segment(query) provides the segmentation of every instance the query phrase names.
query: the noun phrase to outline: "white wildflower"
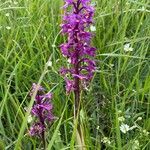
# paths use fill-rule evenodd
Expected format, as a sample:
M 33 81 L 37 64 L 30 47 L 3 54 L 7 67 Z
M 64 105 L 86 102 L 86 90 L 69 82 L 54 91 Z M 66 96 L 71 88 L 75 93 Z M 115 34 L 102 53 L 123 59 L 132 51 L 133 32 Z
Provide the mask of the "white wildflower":
M 9 30 L 12 28 L 10 26 L 6 26 L 6 29 Z
M 31 115 L 29 115 L 27 119 L 27 122 L 29 123 L 33 122 L 31 121 L 33 120 Z
M 102 143 L 110 145 L 111 143 L 109 139 L 110 138 L 104 137 L 101 141 Z
M 12 0 L 7 1 L 10 3 L 12 3 Z
M 124 51 L 126 52 L 130 52 L 134 50 L 132 49 L 134 48 L 130 47 L 130 43 L 128 43 L 124 45 Z
M 6 13 L 5 16 L 8 17 L 11 15 L 8 13 Z
M 135 150 L 139 149 L 140 145 L 138 140 L 135 140 L 132 145 L 132 150 Z
M 114 64 L 110 64 L 110 67 L 113 68 L 114 66 Z
M 138 121 L 142 120 L 142 117 L 138 117 L 137 120 Z
M 52 47 L 55 48 L 57 46 L 53 44 Z
M 123 112 L 120 110 L 118 110 L 118 114 L 121 114 Z
M 130 130 L 130 127 L 126 124 L 121 124 L 120 128 L 121 132 L 125 134 L 126 133 Z
M 149 132 L 148 131 L 144 129 L 143 132 L 144 135 L 147 136 L 149 135 Z
M 135 92 L 137 91 L 133 89 L 132 91 Z
M 145 11 L 147 9 L 143 6 L 142 5 L 141 11 Z
M 19 3 L 16 1 L 14 1 L 14 5 L 17 5 Z
M 122 115 L 121 117 L 118 117 L 118 120 L 121 122 L 125 121 L 125 119 Z
M 48 61 L 47 64 L 48 67 L 51 67 L 52 65 L 52 61 Z
M 70 58 L 66 61 L 69 63 L 71 63 L 71 59 Z
M 90 26 L 90 30 L 94 32 L 95 30 L 96 32 L 96 27 L 92 25 Z
M 128 114 L 127 115 L 126 113 L 125 118 L 129 118 L 128 119 L 132 117 Z

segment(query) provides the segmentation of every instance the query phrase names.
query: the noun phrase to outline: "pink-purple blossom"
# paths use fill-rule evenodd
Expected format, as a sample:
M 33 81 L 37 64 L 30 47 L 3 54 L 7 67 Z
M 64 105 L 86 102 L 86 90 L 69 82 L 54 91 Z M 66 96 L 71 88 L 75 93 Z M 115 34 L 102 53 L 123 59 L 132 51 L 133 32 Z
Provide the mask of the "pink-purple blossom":
M 34 93 L 37 89 L 37 94 L 35 96 L 35 101 L 31 111 L 31 115 L 35 117 L 36 120 L 34 124 L 30 127 L 29 134 L 32 136 L 38 136 L 42 137 L 42 134 L 45 132 L 46 128 L 46 123 L 50 122 L 54 120 L 54 114 L 53 116 L 52 111 L 53 107 L 51 103 L 52 95 L 50 92 L 45 94 L 45 89 L 41 86 L 34 83 L 33 82 L 32 88 L 30 94 L 30 96 L 33 96 Z
M 30 127 L 29 135 L 30 133 L 31 136 L 35 136 L 36 135 L 37 136 L 42 135 L 42 134 L 45 130 L 45 126 L 42 126 L 44 125 L 40 123 L 36 123 L 34 124 Z
M 95 54 L 96 48 L 91 46 L 91 40 L 93 36 L 93 33 L 89 32 L 88 29 L 93 22 L 94 11 L 94 7 L 90 4 L 91 0 L 64 0 L 65 2 L 63 9 L 64 9 L 63 23 L 61 25 L 62 30 L 62 34 L 67 36 L 67 42 L 60 45 L 60 48 L 63 55 L 65 57 L 68 59 L 71 67 L 67 68 L 63 67 L 62 69 L 61 67 L 60 73 L 64 76 L 66 83 L 66 88 L 67 94 L 78 89 L 77 85 L 80 82 L 76 80 L 84 80 L 84 82 L 82 83 L 88 82 L 92 79 L 96 66 L 95 61 L 91 59 L 96 56 L 96 52 Z

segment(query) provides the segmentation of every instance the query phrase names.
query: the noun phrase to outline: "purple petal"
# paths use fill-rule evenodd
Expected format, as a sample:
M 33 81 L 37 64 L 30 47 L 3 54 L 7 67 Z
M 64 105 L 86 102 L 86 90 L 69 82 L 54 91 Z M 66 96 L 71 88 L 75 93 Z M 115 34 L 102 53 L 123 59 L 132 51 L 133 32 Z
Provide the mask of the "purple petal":
M 36 90 L 38 91 L 36 92 L 43 92 L 45 89 L 41 86 L 35 83 L 33 83 L 32 86 L 31 93 L 30 91 L 30 95 L 31 97 Z
M 74 90 L 74 81 L 72 80 L 65 79 L 66 83 L 66 91 L 68 94 L 72 91 Z
M 42 99 L 51 100 L 52 98 L 52 93 L 48 92 L 50 93 L 45 94 L 41 96 Z
M 45 127 L 40 123 L 37 123 L 33 124 L 30 128 L 29 132 L 30 136 L 41 136 L 43 131 L 45 131 Z
M 65 44 L 60 45 L 61 50 L 63 55 L 65 56 L 69 56 L 69 50 L 70 46 L 69 45 L 65 43 Z
M 38 106 L 40 107 L 38 108 L 43 108 L 43 111 L 47 110 L 51 110 L 53 108 L 52 104 L 42 104 Z
M 73 77 L 77 77 L 82 80 L 85 79 L 86 79 L 88 78 L 84 75 L 80 74 L 81 75 L 73 74 L 72 73 Z

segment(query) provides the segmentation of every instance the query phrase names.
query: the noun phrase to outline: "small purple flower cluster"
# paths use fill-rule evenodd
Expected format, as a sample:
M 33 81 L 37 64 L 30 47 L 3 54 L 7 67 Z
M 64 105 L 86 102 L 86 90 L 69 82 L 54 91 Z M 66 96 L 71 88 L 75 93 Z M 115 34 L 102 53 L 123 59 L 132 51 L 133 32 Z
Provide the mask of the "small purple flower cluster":
M 29 134 L 32 136 L 36 136 L 36 135 L 40 137 L 42 137 L 46 129 L 46 121 L 50 122 L 55 119 L 54 118 L 54 117 L 52 113 L 52 111 L 51 113 L 53 107 L 50 101 L 52 99 L 52 95 L 53 94 L 49 93 L 44 94 L 45 89 L 41 86 L 34 83 L 33 82 L 31 93 L 30 91 L 30 96 L 33 96 L 34 93 L 37 89 L 37 93 L 35 97 L 35 103 L 32 108 L 31 113 L 34 117 L 35 116 L 37 121 L 30 127 Z
M 96 66 L 95 61 L 90 58 L 95 56 L 95 54 L 96 48 L 95 48 L 89 45 L 91 45 L 91 39 L 94 35 L 88 31 L 88 29 L 93 22 L 94 8 L 90 4 L 90 0 L 65 0 L 65 4 L 64 7 L 65 13 L 63 19 L 63 24 L 61 24 L 62 29 L 62 33 L 68 37 L 67 43 L 64 43 L 60 45 L 61 53 L 62 51 L 63 56 L 68 58 L 68 62 L 70 63 L 72 67 L 70 68 L 61 68 L 60 73 L 64 76 L 66 83 L 66 89 L 67 93 L 77 90 L 79 82 L 80 80 L 84 81 L 81 83 L 86 83 L 92 79 Z M 68 78 L 68 74 L 70 74 L 72 78 Z

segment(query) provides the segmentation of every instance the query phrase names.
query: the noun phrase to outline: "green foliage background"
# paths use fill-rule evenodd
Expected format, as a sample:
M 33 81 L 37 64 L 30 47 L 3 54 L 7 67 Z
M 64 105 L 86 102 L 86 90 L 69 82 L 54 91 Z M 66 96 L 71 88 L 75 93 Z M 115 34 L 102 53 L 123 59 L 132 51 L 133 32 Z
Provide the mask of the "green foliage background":
M 96 58 L 97 64 L 97 68 L 94 78 L 87 91 L 82 92 L 82 100 L 80 116 L 81 124 L 84 134 L 86 149 L 93 150 L 107 149 L 114 150 L 134 150 L 133 144 L 135 140 L 139 140 L 139 150 L 150 150 L 150 140 L 149 135 L 144 135 L 142 130 L 150 131 L 150 38 L 150 2 L 147 0 L 93 0 L 93 3 L 96 4 L 95 24 L 96 28 L 95 36 L 92 42 L 97 49 L 97 54 Z M 60 34 L 60 25 L 63 12 L 62 8 L 63 4 L 63 0 L 23 0 L 13 1 L 1 0 L 0 3 L 0 149 L 5 149 L 10 150 L 14 149 L 18 150 L 41 149 L 42 145 L 40 140 L 35 138 L 30 138 L 27 133 L 30 124 L 26 122 L 29 113 L 25 108 L 31 109 L 34 100 L 29 97 L 29 93 L 32 83 L 39 83 L 46 88 L 47 92 L 51 90 L 54 94 L 53 102 L 54 108 L 54 114 L 59 118 L 48 128 L 47 137 L 48 149 L 62 150 L 69 149 L 76 149 L 75 138 L 73 132 L 74 128 L 73 121 L 73 95 L 66 96 L 63 79 L 58 72 L 61 67 L 68 65 L 66 59 L 61 55 L 59 45 L 67 39 Z M 120 123 L 118 119 L 121 115 L 125 117 L 125 124 L 131 126 L 135 125 L 139 126 L 125 134 L 120 131 Z M 125 52 L 123 46 L 130 42 L 133 52 Z M 100 142 L 106 136 L 111 142 L 111 144 Z M 47 60 L 52 61 L 52 66 L 47 66 Z M 140 121 L 136 121 L 139 116 L 143 119 Z

